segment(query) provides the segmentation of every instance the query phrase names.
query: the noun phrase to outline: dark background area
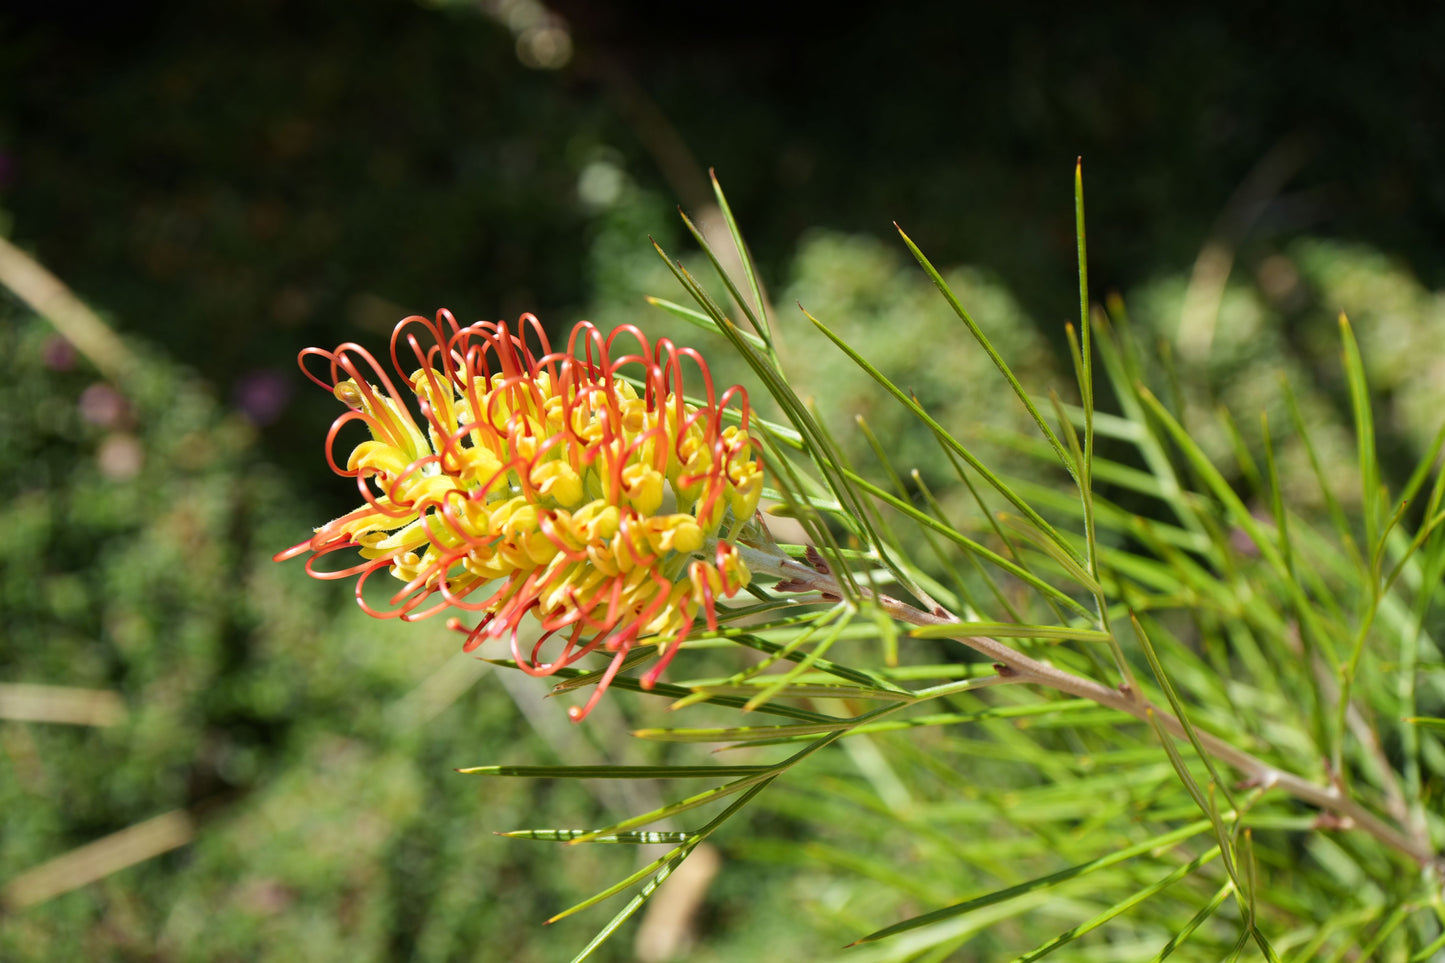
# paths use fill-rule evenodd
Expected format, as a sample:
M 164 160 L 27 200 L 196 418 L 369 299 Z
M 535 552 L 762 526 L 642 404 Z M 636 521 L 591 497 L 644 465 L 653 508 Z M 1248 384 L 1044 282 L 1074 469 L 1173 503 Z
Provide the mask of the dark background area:
M 765 5 L 559 4 L 576 46 L 560 71 L 526 69 L 504 24 L 461 3 L 437 9 L 403 3 L 34 4 L 0 12 L 6 42 L 0 50 L 0 205 L 10 213 L 9 234 L 110 315 L 119 329 L 155 341 L 229 394 L 254 371 L 285 370 L 296 346 L 386 331 L 397 314 L 451 306 L 463 319 L 535 312 L 558 328 L 588 304 L 589 215 L 573 190 L 578 170 L 601 148 L 622 156 L 628 174 L 647 189 L 694 208 L 706 199 L 703 167 L 717 168 L 766 272 L 777 275 L 803 231 L 818 226 L 885 236 L 897 219 L 936 261 L 992 268 L 1038 319 L 1069 317 L 1073 256 L 1072 159 L 1085 156 L 1095 291 L 1126 288 L 1159 272 L 1184 268 L 1230 210 L 1230 199 L 1262 164 L 1279 172 L 1240 241 L 1260 247 L 1302 231 L 1357 239 L 1406 262 L 1431 286 L 1445 267 L 1445 182 L 1438 176 L 1441 13 L 1393 19 L 1372 8 L 1283 4 L 1260 10 L 1127 4 L 1097 8 L 932 3 L 812 10 Z M 267 435 L 287 447 L 299 436 L 288 418 Z M 637 235 L 672 231 L 669 217 Z

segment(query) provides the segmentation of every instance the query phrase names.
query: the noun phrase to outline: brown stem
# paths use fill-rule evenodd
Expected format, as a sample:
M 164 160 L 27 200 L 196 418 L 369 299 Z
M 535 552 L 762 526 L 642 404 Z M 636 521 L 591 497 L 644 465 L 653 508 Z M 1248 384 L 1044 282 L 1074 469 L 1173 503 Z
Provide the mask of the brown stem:
M 961 620 L 950 612 L 930 613 L 885 595 L 872 592 L 873 600 L 896 620 L 920 626 L 961 625 L 961 632 L 948 638 L 966 645 L 1007 668 L 1012 681 L 1038 684 L 1112 708 L 1147 722 L 1152 718 L 1176 737 L 1186 738 L 1185 726 L 1175 714 L 1154 705 L 1135 690 L 1126 692 L 1062 670 L 1024 654 L 992 637 L 965 634 Z M 1358 827 L 1384 844 L 1414 859 L 1421 866 L 1445 873 L 1445 859 L 1425 841 L 1414 839 L 1332 786 L 1321 786 L 1293 773 L 1278 768 L 1216 736 L 1193 727 L 1200 746 L 1213 757 L 1241 771 L 1252 783 L 1266 788 L 1277 787 L 1299 799 L 1341 817 L 1343 825 Z M 790 581 L 790 588 L 842 597 L 843 591 L 834 576 L 787 558 L 740 547 L 745 562 L 753 572 L 775 574 Z

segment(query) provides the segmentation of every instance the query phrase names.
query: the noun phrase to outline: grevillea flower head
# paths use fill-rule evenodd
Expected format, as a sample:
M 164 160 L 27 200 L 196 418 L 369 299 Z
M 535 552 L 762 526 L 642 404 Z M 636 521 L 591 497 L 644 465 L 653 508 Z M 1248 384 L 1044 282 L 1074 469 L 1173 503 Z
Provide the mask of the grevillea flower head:
M 586 716 L 636 645 L 656 644 L 660 657 L 641 681 L 652 686 L 700 617 L 715 629 L 718 599 L 733 597 L 751 578 L 732 540 L 756 511 L 763 471 L 748 433 L 750 411 L 745 390 L 734 386 L 717 397 L 706 365 L 696 352 L 662 339 L 653 346 L 637 328 L 624 325 L 606 336 L 586 321 L 573 328 L 566 351 L 553 351 L 537 318 L 524 314 L 515 330 L 503 321 L 461 326 L 443 310 L 433 322 L 414 316 L 401 321 L 392 335 L 390 358 L 402 380 L 394 381 L 371 354 L 356 344 L 300 352 L 302 372 L 346 405 L 327 436 L 327 458 L 336 473 L 355 478 L 364 505 L 318 528 L 312 538 L 276 555 L 278 561 L 309 553 L 307 573 L 322 579 L 356 578 L 356 600 L 373 617 L 416 620 L 450 609 L 481 613 L 473 627 L 454 617 L 449 624 L 467 633 L 467 652 L 489 639 L 509 637 L 516 664 L 532 675 L 549 675 L 598 649 L 613 654 L 587 706 L 568 710 L 575 720 Z M 383 570 L 402 583 L 384 610 L 362 595 L 369 578 Z M 354 446 L 343 463 L 336 459 L 337 436 L 352 422 L 363 424 L 370 436 Z M 342 551 L 359 553 L 360 562 L 337 571 L 317 567 L 318 560 Z M 692 366 L 700 381 L 700 407 L 684 401 L 684 369 Z M 540 621 L 540 638 L 523 645 L 518 632 L 528 614 Z M 544 658 L 549 641 L 561 650 Z

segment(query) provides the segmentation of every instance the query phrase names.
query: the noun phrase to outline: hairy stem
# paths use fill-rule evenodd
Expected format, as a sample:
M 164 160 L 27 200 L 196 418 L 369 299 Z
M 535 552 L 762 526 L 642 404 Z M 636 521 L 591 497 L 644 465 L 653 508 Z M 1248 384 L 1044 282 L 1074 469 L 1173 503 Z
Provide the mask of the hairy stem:
M 1194 733 L 1205 752 L 1243 773 L 1249 782 L 1264 788 L 1277 788 L 1340 818 L 1342 826 L 1358 828 L 1425 867 L 1445 875 L 1445 859 L 1424 840 L 1416 839 L 1379 817 L 1333 785 L 1322 786 L 1273 765 L 1196 726 Z M 1136 690 L 1113 688 L 1033 658 L 993 638 L 968 634 L 961 629 L 958 635 L 948 636 L 995 661 L 1000 672 L 1019 682 L 1037 684 L 1117 710 L 1147 722 L 1152 718 L 1176 737 L 1186 738 L 1185 725 L 1171 712 L 1153 704 Z M 739 546 L 743 559 L 753 573 L 767 573 L 787 580 L 789 591 L 810 591 L 841 598 L 844 592 L 835 577 L 789 557 Z M 882 593 L 868 593 L 887 614 L 902 622 L 919 626 L 962 625 L 960 618 L 940 607 L 930 613 Z

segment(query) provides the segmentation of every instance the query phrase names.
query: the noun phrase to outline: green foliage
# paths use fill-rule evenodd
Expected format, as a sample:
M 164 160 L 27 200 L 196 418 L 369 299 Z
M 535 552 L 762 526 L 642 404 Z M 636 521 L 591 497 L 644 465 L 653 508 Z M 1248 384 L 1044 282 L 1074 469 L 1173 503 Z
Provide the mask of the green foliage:
M 970 268 L 936 272 L 957 310 L 901 248 L 829 232 L 809 235 L 794 263 L 775 310 L 719 195 L 703 256 L 641 262 L 627 246 L 662 207 L 624 180 L 626 203 L 596 209 L 593 255 L 603 324 L 676 275 L 684 284 L 642 327 L 703 347 L 718 380 L 752 386 L 771 472 L 774 545 L 753 532 L 754 597 L 696 638 L 651 691 L 626 672 L 586 725 L 570 728 L 536 685 L 464 656 L 444 661 L 425 628 L 368 620 L 345 598 L 268 561 L 321 517 L 260 459 L 249 429 L 184 372 L 144 351 L 135 383 L 100 391 L 82 363 L 60 364 L 43 326 L 16 311 L 0 329 L 4 680 L 113 691 L 126 714 L 108 729 L 0 721 L 4 878 L 164 811 L 185 810 L 198 826 L 194 843 L 7 917 L 0 955 L 18 960 L 156 952 L 182 958 L 634 958 L 625 938 L 704 844 L 724 856 L 699 922 L 690 959 L 968 960 L 973 959 L 1427 959 L 1440 948 L 1439 850 L 1445 757 L 1438 597 L 1445 555 L 1428 346 L 1439 298 L 1387 263 L 1342 246 L 1304 241 L 1284 253 L 1299 279 L 1294 302 L 1269 270 L 1225 288 L 1208 350 L 1186 365 L 1171 327 L 1190 285 L 1166 279 L 1099 312 L 1071 340 L 1078 383 L 1061 386 L 1043 335 L 998 281 Z M 581 667 L 558 675 L 564 692 L 597 681 Z M 702 284 L 720 264 L 731 284 Z
M 1039 958 L 1067 945 L 1080 960 L 1117 952 L 1208 959 L 1340 958 L 1364 947 L 1381 959 L 1426 959 L 1442 926 L 1439 798 L 1445 788 L 1445 751 L 1418 706 L 1442 702 L 1437 642 L 1440 559 L 1445 556 L 1438 438 L 1425 448 L 1398 498 L 1385 486 L 1363 358 L 1348 323 L 1340 322 L 1354 448 L 1352 520 L 1332 488 L 1340 455 L 1321 460 L 1303 411 L 1324 409 L 1327 394 L 1289 395 L 1275 423 L 1293 421 L 1297 448 L 1327 482 L 1301 507 L 1286 497 L 1267 410 L 1259 434 L 1242 434 L 1228 407 L 1210 436 L 1186 399 L 1182 421 L 1160 397 L 1188 399 L 1173 371 L 1133 338 L 1120 308 L 1090 318 L 1091 336 L 1072 341 L 1082 406 L 1046 405 L 1019 382 L 944 275 L 933 279 L 982 349 L 973 356 L 1010 379 L 990 400 L 991 414 L 1013 401 L 1028 415 L 991 433 L 1014 458 L 1033 457 L 1039 468 L 998 475 L 948 423 L 954 398 L 910 391 L 810 307 L 804 313 L 875 385 L 868 400 L 885 433 L 861 427 L 848 451 L 821 419 L 864 393 L 808 349 L 798 377 L 785 352 L 798 327 L 778 328 L 752 279 L 745 246 L 728 220 L 743 272 L 725 281 L 730 301 L 708 294 L 691 264 L 668 263 L 698 307 L 665 311 L 727 339 L 774 401 L 779 422 L 760 422 L 781 514 L 800 520 L 811 547 L 758 544 L 747 563 L 781 580 L 716 636 L 753 645 L 773 638 L 777 654 L 720 680 L 698 680 L 655 692 L 681 707 L 753 693 L 746 705 L 824 712 L 816 722 L 645 730 L 647 740 L 714 742 L 764 769 L 717 767 L 714 787 L 572 841 L 632 830 L 743 793 L 817 836 L 748 832 L 747 854 L 800 867 L 830 866 L 863 880 L 832 905 L 812 905 L 820 926 L 874 945 L 844 959 Z M 818 256 L 836 269 L 836 304 L 921 318 L 889 262 L 838 245 Z M 1019 516 L 955 527 L 915 471 L 915 490 L 901 484 L 900 456 L 938 465 L 940 448 L 972 495 L 991 489 Z M 1263 319 L 1225 298 L 1205 355 L 1226 357 L 1188 391 L 1236 390 L 1258 372 L 1242 371 Z M 945 336 L 864 324 L 906 378 L 949 370 Z M 1095 350 L 1121 414 L 1094 414 Z M 942 672 L 933 653 L 899 635 L 957 641 Z M 1077 489 L 1072 501 L 1041 482 L 1062 461 Z M 794 386 L 820 384 L 823 403 L 804 404 Z M 926 558 L 896 532 L 908 528 L 934 551 Z M 712 266 L 725 273 L 721 257 L 695 229 Z M 851 768 L 832 763 L 834 743 L 846 748 Z M 738 801 L 696 833 L 712 834 Z M 1215 465 L 1231 455 L 1238 485 Z M 1044 445 L 1016 436 L 1040 429 Z

